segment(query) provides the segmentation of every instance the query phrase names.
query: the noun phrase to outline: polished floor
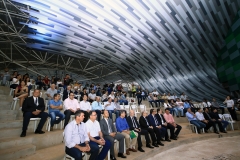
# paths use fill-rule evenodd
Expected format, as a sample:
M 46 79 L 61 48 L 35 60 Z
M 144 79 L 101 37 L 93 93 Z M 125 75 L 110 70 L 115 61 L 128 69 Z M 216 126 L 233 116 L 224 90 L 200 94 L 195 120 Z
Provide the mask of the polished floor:
M 240 136 L 233 136 L 235 137 L 214 138 L 208 140 L 204 140 L 184 145 L 181 145 L 158 154 L 153 157 L 146 159 L 149 160 L 163 159 L 166 160 L 217 160 L 240 160 Z

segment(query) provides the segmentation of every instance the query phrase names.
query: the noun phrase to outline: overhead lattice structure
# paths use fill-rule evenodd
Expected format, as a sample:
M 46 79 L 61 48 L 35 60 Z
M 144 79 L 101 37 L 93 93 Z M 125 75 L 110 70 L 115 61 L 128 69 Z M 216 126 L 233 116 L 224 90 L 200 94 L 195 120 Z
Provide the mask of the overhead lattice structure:
M 213 97 L 223 98 L 227 93 L 221 86 L 217 78 L 215 69 L 217 54 L 224 44 L 224 39 L 240 5 L 240 1 L 236 0 L 193 0 L 126 0 L 58 0 L 14 0 L 14 2 L 22 3 L 21 12 L 17 15 L 22 15 L 24 20 L 19 19 L 18 25 L 21 24 L 27 30 L 18 32 L 20 34 L 11 34 L 11 30 L 16 31 L 14 28 L 15 23 L 9 32 L 3 32 L 7 36 L 16 36 L 19 41 L 17 44 L 28 48 L 76 58 L 90 58 L 93 62 L 117 68 L 118 72 L 129 75 L 145 88 L 152 90 L 156 88 L 161 92 L 174 92 L 178 94 L 184 92 L 190 97 L 196 99 L 200 99 L 204 97 Z M 6 11 L 8 15 L 12 16 L 14 15 Z M 16 41 L 11 39 L 12 42 Z

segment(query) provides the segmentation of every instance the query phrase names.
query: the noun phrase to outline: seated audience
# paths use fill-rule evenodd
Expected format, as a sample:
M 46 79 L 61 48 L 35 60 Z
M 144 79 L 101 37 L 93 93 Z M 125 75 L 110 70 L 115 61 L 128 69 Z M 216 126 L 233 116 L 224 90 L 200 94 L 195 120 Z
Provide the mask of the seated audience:
M 88 96 L 87 89 L 85 88 L 84 87 L 82 92 L 80 92 L 81 98 L 80 96 L 80 101 L 84 100 L 83 99 L 83 96 L 86 95 Z
M 110 141 L 111 143 L 110 152 L 110 156 L 111 160 L 116 160 L 114 152 L 114 141 L 115 139 L 119 141 L 119 146 L 118 157 L 125 158 L 127 157 L 123 155 L 124 151 L 124 137 L 121 133 L 117 133 L 113 124 L 112 118 L 111 120 L 109 117 L 109 112 L 106 110 L 103 111 L 103 116 L 104 118 L 100 121 L 100 125 L 102 133 L 105 139 Z
M 119 101 L 121 105 L 124 104 L 124 105 L 128 105 L 128 100 L 126 98 L 126 92 L 123 92 L 120 97 Z
M 226 128 L 229 123 L 226 121 L 220 118 L 219 116 L 216 108 L 213 108 L 211 113 L 210 114 L 211 118 L 217 123 L 218 123 L 218 124 L 220 132 L 226 133 Z M 222 129 L 219 125 L 219 124 L 222 124 Z
M 39 86 L 39 89 L 42 89 L 43 85 L 43 83 L 41 77 L 42 76 L 38 76 L 35 82 L 37 83 L 35 84 Z
M 232 119 L 237 121 L 237 116 L 234 105 L 234 101 L 229 97 L 231 96 L 227 96 L 224 102 L 222 103 L 225 103 L 227 106 L 227 108 L 232 118 Z
M 25 137 L 26 135 L 26 131 L 31 117 L 32 118 L 37 118 L 37 117 L 41 118 L 41 119 L 38 125 L 36 131 L 35 129 L 35 134 L 41 134 L 45 133 L 42 129 L 47 119 L 48 115 L 45 111 L 44 113 L 45 107 L 45 106 L 43 98 L 39 97 L 40 95 L 40 90 L 36 89 L 35 89 L 33 93 L 33 96 L 29 97 L 24 100 L 22 108 L 23 114 L 23 123 L 22 132 L 20 136 L 21 137 Z
M 84 120 L 83 121 L 84 123 L 88 120 L 89 116 L 89 112 L 92 110 L 91 107 L 90 103 L 86 100 L 88 99 L 87 95 L 85 95 L 84 94 L 83 99 L 80 103 L 79 105 L 80 107 L 80 111 L 81 109 L 84 113 Z
M 211 107 L 211 103 L 205 98 L 206 99 L 203 99 L 202 105 L 203 103 L 203 108 L 207 108 L 206 107 L 210 108 Z
M 208 129 L 214 125 L 215 124 L 211 121 L 206 120 L 204 117 L 203 113 L 201 112 L 203 112 L 202 108 L 197 108 L 197 112 L 195 114 L 197 119 L 206 125 L 205 129 L 204 127 L 206 133 L 208 133 Z
M 143 129 L 141 129 L 136 117 L 135 116 L 134 110 L 130 110 L 129 115 L 126 119 L 129 127 L 129 130 L 133 131 L 138 133 L 137 142 L 138 140 L 138 150 L 141 152 L 145 152 L 142 148 L 141 134 L 142 135 L 146 136 L 145 137 L 146 143 L 146 147 L 150 148 L 154 148 L 155 147 L 151 146 L 150 139 L 148 133 L 148 131 Z
M 197 120 L 196 116 L 191 110 L 191 108 L 188 108 L 186 113 L 186 117 L 187 117 L 189 122 L 197 127 L 197 130 L 200 135 L 201 133 L 201 129 L 206 127 L 206 125 L 200 121 L 198 120 Z
M 139 119 L 139 123 L 142 130 L 144 130 L 148 131 L 149 135 L 150 134 L 152 142 L 152 146 L 156 147 L 160 147 L 157 145 L 157 139 L 159 140 L 161 139 L 160 134 L 157 132 L 156 137 L 155 135 L 153 128 L 153 126 L 150 126 L 148 121 L 147 118 L 147 111 L 143 111 L 142 114 Z M 159 138 L 156 139 L 156 138 L 157 137 Z
M 16 87 L 20 84 L 21 78 L 22 78 L 20 74 L 16 74 L 18 75 L 12 79 L 12 85 L 11 83 L 10 88 L 16 89 Z
M 71 115 L 74 115 L 77 110 L 80 110 L 80 107 L 78 102 L 75 98 L 74 100 L 74 94 L 72 93 L 70 93 L 68 98 L 64 100 L 64 106 L 65 112 L 64 110 L 65 117 L 64 128 L 65 128 L 69 121 Z
M 179 117 L 179 111 L 181 113 L 181 117 L 185 116 L 184 115 L 183 109 L 184 109 L 183 105 L 183 101 L 182 103 L 178 97 L 176 100 L 176 108 L 175 106 L 174 111 L 177 117 Z
M 69 84 L 69 87 L 68 85 L 66 89 L 64 89 L 63 94 L 63 98 L 62 99 L 63 101 L 68 98 L 70 93 L 74 93 L 71 91 L 71 86 Z
M 194 103 L 193 105 L 192 100 L 189 100 L 189 104 L 191 108 L 191 110 L 194 114 L 196 112 L 197 108 L 195 108 Z
M 104 102 L 104 106 L 106 110 L 108 110 L 110 118 L 112 119 L 112 112 L 113 114 L 115 110 L 115 106 L 113 102 L 112 101 L 111 97 L 108 97 L 108 101 L 106 102 Z M 117 111 L 116 113 L 118 113 Z
M 154 102 L 155 103 L 155 107 L 158 107 L 158 103 L 155 99 L 154 101 L 154 96 L 153 98 L 152 93 L 149 93 L 148 100 L 152 107 L 154 108 L 153 103 Z
M 121 133 L 125 138 L 126 146 L 127 150 L 126 148 L 126 154 L 129 155 L 130 155 L 130 151 L 137 152 L 137 150 L 135 148 L 137 140 L 138 134 L 139 133 L 135 132 L 133 133 L 137 136 L 133 138 L 132 139 L 130 142 L 130 132 L 128 124 L 125 117 L 125 113 L 126 112 L 122 111 L 121 110 L 120 115 L 116 120 L 116 125 L 117 131 Z
M 177 140 L 177 138 L 182 128 L 180 125 L 176 124 L 173 117 L 170 113 L 170 111 L 167 107 L 165 110 L 164 117 L 167 123 L 167 128 L 170 129 L 170 139 Z M 177 128 L 176 132 L 175 129 L 175 128 Z
M 43 82 L 43 86 L 45 90 L 50 87 L 50 79 L 49 81 L 48 76 L 45 76 L 42 82 Z
M 49 110 L 48 108 L 49 115 L 50 119 L 51 117 L 51 121 L 50 125 L 51 123 L 50 131 L 53 131 L 53 128 L 54 124 L 59 124 L 63 119 L 64 121 L 65 115 L 59 111 L 63 109 L 62 103 L 60 99 L 60 94 L 56 93 L 53 97 L 54 99 L 49 101 Z M 57 115 L 60 118 L 56 119 Z
M 171 142 L 171 140 L 169 138 L 167 130 L 167 124 L 165 119 L 163 115 L 162 114 L 162 110 L 161 109 L 157 109 L 157 113 L 155 114 L 155 118 L 156 117 L 158 121 L 162 128 L 163 126 L 166 130 L 165 135 L 165 141 Z
M 32 82 L 30 82 L 30 78 L 28 76 L 25 81 L 25 83 L 28 88 L 28 94 L 29 92 L 32 88 Z
M 180 99 L 183 103 L 186 99 L 187 101 L 188 96 L 187 98 L 187 94 L 186 96 L 184 92 L 183 92 L 180 97 Z
M 97 118 L 100 123 L 100 121 L 102 112 L 104 109 L 100 101 L 100 97 L 98 96 L 96 96 L 96 100 L 92 103 L 92 110 L 94 110 L 97 114 Z
M 150 113 L 147 118 L 150 126 L 152 126 L 156 135 L 158 134 L 161 136 L 159 137 L 160 139 L 157 139 L 157 144 L 163 146 L 164 146 L 164 144 L 160 142 L 164 140 L 161 138 L 165 137 L 166 131 L 166 129 L 161 126 L 157 119 L 155 115 L 156 114 L 156 110 L 154 109 L 150 109 Z M 158 136 L 156 137 L 158 138 Z
M 216 121 L 216 120 L 211 118 L 209 111 L 209 109 L 207 108 L 203 108 L 204 112 L 203 113 L 204 118 L 208 121 L 213 124 L 214 125 L 212 125 L 214 129 L 214 133 L 219 134 L 218 129 L 217 131 L 216 124 L 220 125 L 219 126 L 219 130 L 221 131 L 225 131 L 224 130 L 222 126 L 222 123 L 218 121 Z
M 50 88 L 47 89 L 46 94 L 46 100 L 50 100 L 54 98 L 53 97 L 57 92 L 58 91 L 54 88 L 56 87 L 55 84 L 51 84 Z
M 95 100 L 96 96 L 95 90 L 92 90 L 91 93 L 88 94 L 89 100 L 90 104 L 91 103 Z
M 183 105 L 184 107 L 183 111 L 185 112 L 183 113 L 186 113 L 188 108 L 192 108 L 191 107 L 188 101 L 189 100 L 185 100 Z
M 225 108 L 220 106 L 218 103 L 215 98 L 213 98 L 211 103 L 212 107 L 219 109 L 217 110 L 221 109 L 222 113 L 220 114 L 224 114 L 225 112 Z
M 104 91 L 106 92 L 102 95 L 102 102 L 104 102 L 108 101 L 108 91 Z
M 97 116 L 96 112 L 94 111 L 90 111 L 89 114 L 90 115 L 89 119 L 86 123 L 87 131 L 90 141 L 91 146 L 94 146 L 94 148 L 98 148 L 99 150 L 99 146 L 97 145 L 101 145 L 102 147 L 102 148 L 100 152 L 96 158 L 98 160 L 104 160 L 105 156 L 106 157 L 111 145 L 110 141 L 104 139 L 103 136 L 102 131 L 101 131 L 99 122 L 96 120 Z
M 113 101 L 115 97 L 114 91 L 112 91 L 110 95 L 107 97 L 110 97 Z
M 172 100 L 171 98 L 170 103 L 164 103 L 163 107 L 164 105 L 164 109 L 169 108 L 171 115 L 173 113 L 174 109 L 173 109 L 175 106 L 176 105 L 173 101 L 173 98 Z
M 20 85 L 17 86 L 14 93 L 15 98 L 12 98 L 15 100 L 19 99 L 19 106 L 20 106 L 19 110 L 22 110 L 23 101 L 28 97 L 28 87 L 26 85 L 25 81 L 21 81 Z
M 98 156 L 99 151 L 99 147 L 98 146 L 96 147 L 93 143 L 89 143 L 89 141 L 90 141 L 88 136 L 86 124 L 84 123 L 82 123 L 84 118 L 84 112 L 79 110 L 75 112 L 75 119 L 66 126 L 64 132 L 65 148 L 65 152 L 76 160 L 82 160 L 82 153 L 84 152 L 88 152 L 91 154 L 89 158 L 89 160 L 96 160 Z

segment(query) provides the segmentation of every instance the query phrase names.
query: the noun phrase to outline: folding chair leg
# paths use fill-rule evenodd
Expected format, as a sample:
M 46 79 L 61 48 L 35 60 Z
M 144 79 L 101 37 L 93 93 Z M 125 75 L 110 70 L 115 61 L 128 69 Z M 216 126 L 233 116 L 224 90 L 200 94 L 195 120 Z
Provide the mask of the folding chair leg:
M 35 133 L 36 127 L 37 119 L 36 121 L 35 119 L 34 124 L 34 130 L 33 130 Z

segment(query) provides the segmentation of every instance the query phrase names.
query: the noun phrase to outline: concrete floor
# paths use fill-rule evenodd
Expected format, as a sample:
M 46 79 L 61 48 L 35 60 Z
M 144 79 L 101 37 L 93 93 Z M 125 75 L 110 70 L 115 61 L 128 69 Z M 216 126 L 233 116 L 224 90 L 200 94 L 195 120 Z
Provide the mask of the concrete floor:
M 233 136 L 235 137 L 214 138 L 208 140 L 204 140 L 192 143 L 191 144 L 181 145 L 158 154 L 153 157 L 146 159 L 149 160 L 153 160 L 160 159 L 164 158 L 164 160 L 212 160 L 240 160 L 240 136 Z

